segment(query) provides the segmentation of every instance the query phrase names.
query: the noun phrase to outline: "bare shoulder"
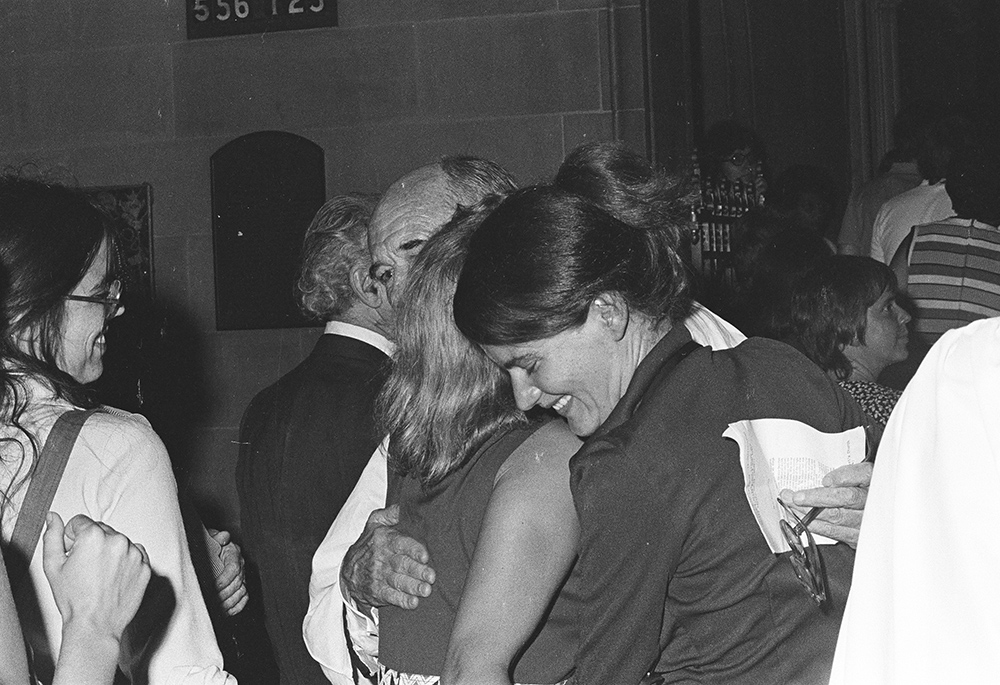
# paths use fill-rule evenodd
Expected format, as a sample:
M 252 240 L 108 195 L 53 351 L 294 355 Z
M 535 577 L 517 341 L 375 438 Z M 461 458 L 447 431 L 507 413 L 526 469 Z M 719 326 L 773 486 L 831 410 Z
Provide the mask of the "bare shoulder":
M 557 418 L 542 425 L 514 450 L 497 473 L 497 481 L 503 478 L 528 473 L 537 473 L 545 471 L 560 473 L 567 470 L 569 460 L 581 447 L 582 441 L 570 431 L 565 421 Z
M 539 450 L 545 453 L 557 455 L 566 453 L 570 456 L 577 451 L 582 444 L 581 440 L 570 430 L 566 421 L 561 419 L 554 419 L 544 424 L 523 442 L 521 446 L 531 450 Z

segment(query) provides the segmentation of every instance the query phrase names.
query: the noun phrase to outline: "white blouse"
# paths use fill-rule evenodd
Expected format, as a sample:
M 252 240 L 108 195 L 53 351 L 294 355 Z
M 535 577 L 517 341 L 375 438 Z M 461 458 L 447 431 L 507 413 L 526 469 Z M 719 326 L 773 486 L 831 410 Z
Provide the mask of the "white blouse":
M 154 575 L 167 579 L 176 602 L 156 651 L 142 661 L 148 663 L 147 678 L 131 674 L 135 682 L 147 681 L 151 685 L 235 685 L 236 680 L 222 669 L 223 661 L 193 567 L 178 502 L 176 483 L 165 447 L 144 417 L 114 409 L 92 415 L 83 427 L 71 453 L 51 507 L 66 522 L 81 512 L 96 521 L 103 521 L 146 549 Z M 42 568 L 42 545 L 40 541 L 30 562 L 30 577 L 38 599 L 44 633 L 31 642 L 48 645 L 48 654 L 36 649 L 35 658 L 44 671 L 46 662 L 56 660 L 61 644 L 61 617 Z M 45 386 L 31 379 L 21 379 L 31 402 L 21 421 L 41 446 L 58 417 L 73 406 L 56 398 Z M 22 477 L 30 467 L 34 454 L 24 434 L 8 425 L 0 428 L 0 436 L 19 441 L 0 445 L 0 489 L 7 490 L 13 479 Z M 18 487 L 4 513 L 1 528 L 4 541 L 9 542 L 27 487 Z M 22 463 L 18 442 L 25 451 Z

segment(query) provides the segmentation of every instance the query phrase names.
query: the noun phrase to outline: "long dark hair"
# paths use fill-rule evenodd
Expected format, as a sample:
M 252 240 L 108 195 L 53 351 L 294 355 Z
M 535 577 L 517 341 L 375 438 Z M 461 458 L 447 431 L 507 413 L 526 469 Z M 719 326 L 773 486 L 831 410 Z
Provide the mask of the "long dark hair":
M 411 268 L 397 320 L 397 349 L 392 372 L 377 400 L 377 421 L 390 438 L 390 465 L 399 472 L 413 475 L 426 485 L 436 483 L 460 465 L 497 432 L 526 422 L 524 414 L 515 407 L 509 376 L 489 360 L 481 350 L 464 338 L 456 328 L 452 314 L 452 296 L 465 256 L 470 235 L 499 200 L 489 198 L 470 208 L 460 208 L 453 219 L 425 244 Z
M 107 242 L 109 262 L 116 253 L 113 238 L 103 214 L 80 193 L 64 186 L 16 176 L 2 176 L 0 180 L 0 270 L 3 274 L 2 303 L 3 334 L 0 338 L 0 355 L 3 367 L 0 404 L 4 423 L 26 435 L 36 457 L 40 448 L 35 437 L 21 423 L 30 399 L 21 378 L 29 377 L 39 381 L 58 397 L 78 407 L 91 408 L 97 404 L 91 392 L 58 366 L 65 311 L 65 299 L 84 277 L 103 245 Z M 4 445 L 16 445 L 16 457 L 4 453 L 3 459 L 16 458 L 23 464 L 25 456 L 17 438 L 6 438 Z M 4 494 L 5 501 L 31 474 L 17 475 Z
M 533 186 L 517 191 L 505 199 L 483 222 L 470 241 L 469 252 L 458 283 L 454 301 L 455 320 L 462 333 L 477 344 L 515 344 L 546 338 L 584 324 L 593 299 L 606 292 L 619 293 L 631 311 L 645 315 L 655 324 L 682 319 L 690 310 L 689 282 L 675 250 L 674 234 L 670 231 L 642 229 L 623 223 L 581 196 L 552 186 Z

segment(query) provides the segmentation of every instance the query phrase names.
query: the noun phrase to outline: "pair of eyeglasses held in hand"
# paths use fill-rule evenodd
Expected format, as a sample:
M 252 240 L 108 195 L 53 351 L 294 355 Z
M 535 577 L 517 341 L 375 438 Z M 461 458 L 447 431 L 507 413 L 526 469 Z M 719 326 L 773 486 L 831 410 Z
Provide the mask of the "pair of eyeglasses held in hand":
M 808 526 L 821 511 L 822 507 L 813 507 L 803 518 L 799 516 L 779 498 L 778 502 L 791 520 L 796 521 L 794 526 L 784 519 L 779 522 L 782 533 L 791 548 L 790 560 L 797 578 L 817 606 L 822 606 L 827 597 L 825 574 L 821 555 Z
M 790 560 L 798 580 L 815 603 L 821 608 L 827 598 L 827 588 L 825 572 L 822 557 L 808 526 L 824 508 L 814 507 L 801 517 L 778 497 L 778 502 L 791 520 L 796 521 L 794 526 L 784 519 L 779 520 L 780 529 L 791 549 Z M 876 454 L 873 445 L 877 444 L 866 427 L 866 456 L 862 463 L 874 463 Z

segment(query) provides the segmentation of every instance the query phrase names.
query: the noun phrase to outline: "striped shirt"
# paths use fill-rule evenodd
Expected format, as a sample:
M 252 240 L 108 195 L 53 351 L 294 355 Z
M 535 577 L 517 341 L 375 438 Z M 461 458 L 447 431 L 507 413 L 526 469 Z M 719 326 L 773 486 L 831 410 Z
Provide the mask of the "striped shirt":
M 907 291 L 917 307 L 915 329 L 926 342 L 933 344 L 945 331 L 963 326 L 974 320 L 1000 315 L 1000 230 L 983 223 L 954 217 L 939 222 L 915 227 L 909 258 Z

